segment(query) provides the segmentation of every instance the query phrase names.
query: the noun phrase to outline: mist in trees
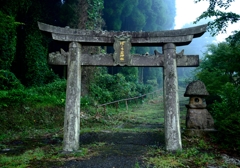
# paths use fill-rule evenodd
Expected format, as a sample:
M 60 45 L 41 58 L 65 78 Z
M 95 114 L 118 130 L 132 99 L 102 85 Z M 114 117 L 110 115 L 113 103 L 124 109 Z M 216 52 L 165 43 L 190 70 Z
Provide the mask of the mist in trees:
M 200 61 L 203 59 L 204 55 L 208 49 L 208 46 L 214 43 L 217 43 L 216 38 L 209 33 L 211 32 L 205 32 L 202 36 L 198 38 L 194 38 L 190 44 L 185 46 L 177 47 L 176 50 L 177 53 L 182 52 L 180 51 L 184 50 L 184 54 L 189 55 L 199 55 Z M 186 85 L 188 80 L 193 80 L 194 78 L 194 70 L 197 68 L 193 67 L 189 67 L 187 68 L 185 67 L 181 67 L 183 68 L 178 68 L 179 82 L 181 84 Z M 203 19 L 205 20 L 202 20 L 196 24 L 192 23 L 185 24 L 182 28 L 187 28 L 196 26 L 200 25 L 205 24 L 209 21 L 209 19 L 207 20 Z
M 105 4 L 104 9 L 104 17 L 106 24 L 106 29 L 109 30 L 133 31 L 148 31 L 161 30 L 172 29 L 174 25 L 175 9 L 175 1 L 173 0 L 168 1 L 162 0 L 134 0 L 130 1 L 124 0 L 105 0 L 104 3 Z
M 103 17 L 105 21 L 105 25 L 103 28 L 107 30 L 124 31 L 155 31 L 168 30 L 173 29 L 174 25 L 174 19 L 176 14 L 175 5 L 175 0 L 168 0 L 170 1 L 162 0 L 130 0 L 132 1 L 124 0 L 104 0 L 104 6 Z M 162 86 L 162 68 L 157 68 L 141 67 L 139 68 L 133 68 L 132 72 L 138 70 L 138 76 L 135 76 L 135 81 L 146 84 L 151 84 L 157 86 Z M 147 52 L 153 54 L 153 51 L 156 49 L 161 52 L 161 48 L 151 47 L 133 47 L 132 53 L 144 54 Z M 126 71 L 132 71 L 130 70 L 122 70 L 126 68 L 109 68 L 108 72 L 114 74 L 119 72 L 127 75 Z M 114 52 L 110 48 L 109 52 Z

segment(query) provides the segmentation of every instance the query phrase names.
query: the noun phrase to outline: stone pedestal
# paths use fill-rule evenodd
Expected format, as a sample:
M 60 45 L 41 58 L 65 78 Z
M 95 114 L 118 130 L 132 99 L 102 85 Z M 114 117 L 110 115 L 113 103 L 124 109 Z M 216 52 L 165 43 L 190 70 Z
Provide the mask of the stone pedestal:
M 185 136 L 190 137 L 203 137 L 211 135 L 217 134 L 217 130 L 213 129 L 203 129 L 205 130 L 201 129 L 185 129 L 183 133 Z

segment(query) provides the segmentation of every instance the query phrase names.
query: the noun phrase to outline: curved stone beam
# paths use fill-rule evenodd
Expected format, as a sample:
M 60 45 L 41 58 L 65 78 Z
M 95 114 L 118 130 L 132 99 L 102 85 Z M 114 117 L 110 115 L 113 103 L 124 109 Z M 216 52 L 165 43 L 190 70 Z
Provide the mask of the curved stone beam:
M 66 28 L 49 25 L 44 23 L 38 22 L 39 29 L 46 32 L 52 33 L 52 39 L 60 41 L 67 41 L 71 42 L 73 41 L 82 43 L 85 45 L 113 45 L 115 36 L 131 36 L 131 44 L 134 46 L 162 46 L 167 43 L 173 43 L 177 46 L 188 45 L 192 40 L 194 38 L 202 36 L 206 32 L 207 24 L 194 27 L 182 29 L 174 30 L 159 31 L 147 32 L 138 32 L 122 31 L 124 32 L 116 31 L 107 31 L 89 30 L 73 29 L 66 27 Z

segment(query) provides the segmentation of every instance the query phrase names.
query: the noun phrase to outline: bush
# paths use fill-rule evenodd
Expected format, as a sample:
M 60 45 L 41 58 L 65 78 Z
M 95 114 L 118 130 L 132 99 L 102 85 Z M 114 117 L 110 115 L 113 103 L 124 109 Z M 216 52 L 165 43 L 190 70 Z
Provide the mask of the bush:
M 4 90 L 19 89 L 23 89 L 23 85 L 21 83 L 16 77 L 13 73 L 7 70 L 0 70 L 0 90 Z
M 17 131 L 32 128 L 51 128 L 59 126 L 62 126 L 63 122 L 64 114 L 64 110 L 66 91 L 65 93 L 66 87 L 66 80 L 58 80 L 47 85 L 40 87 L 36 87 L 21 89 L 17 89 L 6 91 L 0 91 L 0 114 L 1 112 L 0 119 L 0 128 L 3 133 L 9 130 Z
M 91 83 L 90 90 L 91 96 L 94 97 L 97 102 L 102 104 L 103 103 L 111 102 L 111 101 L 123 99 L 124 98 L 133 97 L 139 94 L 138 93 L 136 90 L 136 84 L 132 82 L 127 82 L 125 77 L 120 73 L 114 75 L 106 74 L 108 73 L 102 74 L 102 73 L 96 75 L 94 83 Z
M 10 16 L 8 16 L 0 11 L 0 28 L 1 26 L 0 33 L 0 37 L 1 35 L 0 42 L 0 69 L 9 70 L 11 66 L 13 60 L 15 56 L 16 50 L 16 28 L 19 23 L 15 22 L 14 18 Z
M 88 96 L 84 96 L 82 97 L 81 98 L 81 108 L 83 108 L 88 107 L 91 103 L 92 102 L 90 97 Z
M 225 146 L 230 147 L 238 148 L 239 151 L 240 149 L 240 88 L 235 86 L 234 84 L 228 83 L 222 87 L 220 94 L 219 92 L 219 94 L 221 98 L 221 101 L 215 102 L 212 109 L 211 113 L 213 114 L 213 118 L 215 119 L 215 125 L 219 132 L 218 136 L 217 137 L 219 141 L 220 142 L 224 144 Z

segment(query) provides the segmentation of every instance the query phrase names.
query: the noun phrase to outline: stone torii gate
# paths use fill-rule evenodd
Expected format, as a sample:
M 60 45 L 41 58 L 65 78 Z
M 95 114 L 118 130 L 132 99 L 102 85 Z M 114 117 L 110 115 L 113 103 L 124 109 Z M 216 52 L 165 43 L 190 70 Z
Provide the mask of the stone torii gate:
M 121 32 L 84 30 L 58 27 L 38 22 L 39 29 L 51 33 L 53 40 L 69 42 L 69 52 L 63 51 L 49 54 L 49 63 L 57 65 L 68 65 L 68 71 L 66 97 L 66 101 L 64 121 L 64 128 L 63 151 L 75 151 L 79 149 L 80 121 L 80 108 L 81 86 L 81 66 L 114 66 L 118 65 L 122 66 L 153 67 L 163 67 L 164 73 L 164 106 L 165 138 L 166 150 L 171 151 L 181 150 L 182 148 L 180 127 L 178 90 L 177 67 L 197 67 L 199 64 L 199 55 L 186 55 L 182 52 L 178 54 L 176 52 L 176 46 L 188 45 L 193 39 L 201 36 L 205 33 L 207 25 L 203 25 L 190 28 L 175 30 L 147 32 L 131 32 L 125 31 Z M 115 51 L 114 54 L 82 54 L 81 51 L 82 45 L 95 46 L 113 46 Z M 139 54 L 131 55 L 130 50 L 132 46 L 154 46 L 163 47 L 163 54 L 155 51 L 154 55 L 141 55 Z

